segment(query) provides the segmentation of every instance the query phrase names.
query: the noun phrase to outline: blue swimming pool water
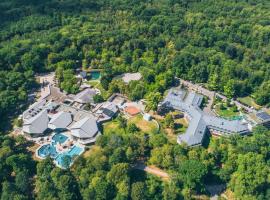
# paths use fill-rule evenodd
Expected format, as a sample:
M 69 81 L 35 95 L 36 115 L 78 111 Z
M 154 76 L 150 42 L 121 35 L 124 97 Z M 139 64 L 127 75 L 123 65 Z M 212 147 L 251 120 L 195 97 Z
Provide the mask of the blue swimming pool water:
M 45 144 L 47 145 L 43 145 L 38 151 L 38 155 L 43 158 L 45 158 L 49 156 L 53 158 L 55 158 L 58 154 L 56 150 L 55 146 L 54 146 L 50 144 Z
M 68 139 L 68 137 L 60 133 L 55 134 L 52 138 L 52 139 L 54 142 L 62 144 L 63 143 Z
M 101 74 L 99 71 L 94 71 L 90 72 L 91 76 L 91 80 L 96 80 L 100 78 Z
M 77 146 L 73 146 L 75 147 L 72 147 L 69 151 L 58 155 L 55 159 L 58 165 L 62 167 L 64 167 L 64 158 L 67 156 L 69 156 L 71 160 L 72 160 L 74 156 L 78 156 L 79 155 L 84 151 L 83 148 Z
M 83 152 L 83 148 L 76 146 L 74 146 L 68 153 L 70 156 L 79 155 Z

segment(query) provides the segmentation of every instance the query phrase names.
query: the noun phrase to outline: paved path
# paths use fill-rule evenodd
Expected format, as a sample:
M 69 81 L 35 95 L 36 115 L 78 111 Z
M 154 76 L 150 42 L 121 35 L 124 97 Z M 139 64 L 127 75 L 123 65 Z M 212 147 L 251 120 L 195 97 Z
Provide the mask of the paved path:
M 161 178 L 164 180 L 168 180 L 170 179 L 169 174 L 162 170 L 156 167 L 152 166 L 146 166 L 146 165 L 142 163 L 138 163 L 133 167 L 136 169 L 142 170 L 148 173 L 152 174 Z
M 239 108 L 242 108 L 249 112 L 250 113 L 255 111 L 255 110 L 247 106 L 246 106 L 238 101 L 234 100 L 231 101 Z M 225 100 L 229 99 L 225 96 L 221 94 L 217 93 L 216 95 L 220 98 L 224 100 Z
M 212 110 L 212 106 L 214 102 L 215 92 L 213 91 L 211 91 L 205 88 L 198 84 L 194 84 L 188 81 L 181 79 L 180 78 L 180 83 L 182 84 L 190 90 L 196 91 L 196 92 L 208 97 L 208 102 L 205 108 L 204 109 L 205 112 L 211 115 L 216 115 Z
M 51 86 L 55 85 L 55 73 L 51 73 L 47 74 L 44 74 L 36 77 L 39 78 L 39 81 L 41 85 L 40 100 L 44 99 L 50 95 L 51 93 Z

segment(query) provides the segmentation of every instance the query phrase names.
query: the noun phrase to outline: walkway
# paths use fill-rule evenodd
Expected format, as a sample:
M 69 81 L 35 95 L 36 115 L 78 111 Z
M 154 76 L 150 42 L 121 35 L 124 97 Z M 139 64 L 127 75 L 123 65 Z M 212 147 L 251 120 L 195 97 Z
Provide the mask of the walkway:
M 205 88 L 198 84 L 193 83 L 189 81 L 184 80 L 179 78 L 180 82 L 181 83 L 190 90 L 196 91 L 196 92 L 208 97 L 209 99 L 209 101 L 207 105 L 204 109 L 204 111 L 210 114 L 215 115 L 215 113 L 213 112 L 211 107 L 214 102 L 214 97 L 217 96 L 222 99 L 225 100 L 229 99 L 225 96 L 219 93 L 212 91 L 209 90 Z M 236 100 L 232 100 L 232 101 L 238 108 L 242 108 L 249 112 L 249 113 L 254 112 L 254 109 L 251 108 L 243 104 Z
M 236 106 L 244 109 L 250 113 L 255 111 L 255 110 L 247 106 L 246 106 L 238 101 L 234 100 L 231 101 L 236 105 Z M 225 96 L 221 94 L 218 93 L 215 95 L 224 100 L 225 100 L 229 99 Z
M 196 91 L 196 92 L 208 97 L 208 102 L 206 106 L 203 110 L 205 112 L 209 114 L 214 116 L 216 115 L 212 110 L 212 106 L 214 102 L 215 96 L 215 92 L 213 91 L 208 90 L 200 85 L 198 84 L 194 84 L 188 81 L 181 79 L 180 78 L 180 83 L 182 84 L 190 90 Z
M 142 170 L 153 175 L 157 176 L 166 181 L 168 181 L 170 179 L 169 174 L 162 170 L 154 166 L 147 166 L 143 163 L 137 163 L 133 168 L 135 169 Z

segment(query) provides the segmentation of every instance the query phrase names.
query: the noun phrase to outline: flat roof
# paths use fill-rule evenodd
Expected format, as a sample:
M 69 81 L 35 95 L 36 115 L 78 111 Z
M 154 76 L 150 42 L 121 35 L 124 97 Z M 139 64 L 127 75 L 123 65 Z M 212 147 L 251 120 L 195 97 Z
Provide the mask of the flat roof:
M 136 81 L 141 79 L 142 77 L 142 75 L 138 72 L 136 73 L 126 73 L 122 75 L 122 79 L 125 83 L 129 83 L 131 81 Z

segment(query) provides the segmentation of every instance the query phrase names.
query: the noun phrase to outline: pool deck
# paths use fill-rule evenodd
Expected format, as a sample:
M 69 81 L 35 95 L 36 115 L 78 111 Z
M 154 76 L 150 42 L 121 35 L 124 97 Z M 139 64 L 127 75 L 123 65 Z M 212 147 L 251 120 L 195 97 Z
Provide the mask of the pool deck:
M 63 168 L 63 166 L 59 165 L 57 161 L 57 158 L 62 155 L 67 154 L 75 147 L 78 147 L 82 149 L 82 151 L 77 154 L 76 153 L 73 155 L 78 155 L 78 156 L 84 153 L 85 149 L 85 146 L 73 140 L 70 135 L 66 132 L 62 132 L 60 133 L 56 133 L 46 137 L 47 140 L 46 141 L 41 143 L 36 143 L 39 145 L 41 145 L 36 149 L 35 154 L 36 157 L 41 160 L 45 159 L 45 158 L 39 155 L 39 151 L 43 146 L 48 145 L 52 145 L 55 147 L 57 154 L 54 158 L 53 157 L 54 162 L 58 167 Z M 59 143 L 53 144 L 54 141 L 55 143 L 55 140 L 53 140 L 53 137 L 58 134 L 61 134 L 67 137 L 67 138 L 63 143 Z M 61 152 L 57 146 L 58 145 L 63 146 L 69 142 L 71 142 L 74 144 L 65 149 L 63 148 Z M 72 165 L 73 161 L 72 161 L 70 165 Z

